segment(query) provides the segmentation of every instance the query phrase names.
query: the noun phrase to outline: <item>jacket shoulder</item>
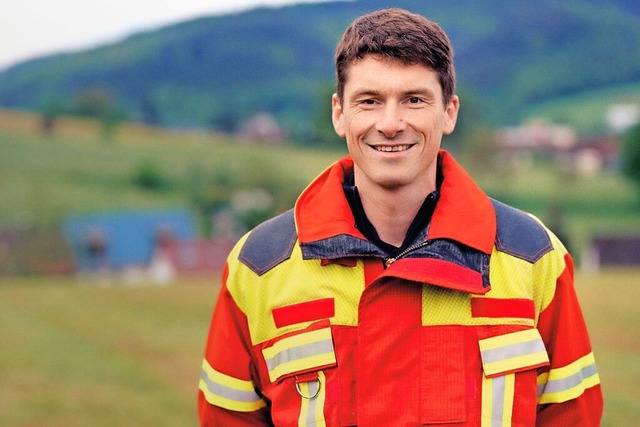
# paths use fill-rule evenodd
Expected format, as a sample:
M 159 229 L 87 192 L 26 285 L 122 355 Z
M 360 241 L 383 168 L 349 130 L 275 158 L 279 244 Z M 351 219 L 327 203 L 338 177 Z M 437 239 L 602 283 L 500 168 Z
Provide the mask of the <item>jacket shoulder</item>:
M 293 208 L 258 225 L 248 236 L 241 249 L 238 257 L 239 261 L 248 267 L 259 276 L 267 272 L 282 262 L 290 258 L 292 252 L 297 238 Z
M 534 263 L 554 248 L 549 235 L 543 226 L 535 219 L 521 210 L 514 208 L 491 198 L 495 211 L 497 223 L 496 246 L 497 250 L 504 252 L 529 262 Z

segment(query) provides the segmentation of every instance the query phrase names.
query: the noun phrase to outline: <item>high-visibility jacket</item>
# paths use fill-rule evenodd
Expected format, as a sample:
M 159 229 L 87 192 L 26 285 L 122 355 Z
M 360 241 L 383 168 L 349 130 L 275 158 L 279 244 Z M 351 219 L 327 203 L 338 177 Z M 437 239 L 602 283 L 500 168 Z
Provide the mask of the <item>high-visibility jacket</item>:
M 583 317 L 574 291 L 572 259 L 559 240 L 534 217 L 487 197 L 447 152 L 439 152 L 444 179 L 432 220 L 411 248 L 392 260 L 358 231 L 341 184 L 354 165 L 347 156 L 322 173 L 300 196 L 294 209 L 263 223 L 241 239 L 229 256 L 211 324 L 199 386 L 199 413 L 202 426 L 450 426 L 599 426 L 603 403 L 598 374 Z

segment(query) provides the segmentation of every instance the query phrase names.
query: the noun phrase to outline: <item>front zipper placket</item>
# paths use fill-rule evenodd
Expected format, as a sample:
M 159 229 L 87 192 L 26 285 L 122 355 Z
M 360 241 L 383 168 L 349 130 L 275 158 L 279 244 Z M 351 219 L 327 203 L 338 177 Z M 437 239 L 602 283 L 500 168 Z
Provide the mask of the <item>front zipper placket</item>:
M 411 246 L 393 257 L 389 257 L 384 259 L 385 268 L 389 267 L 399 259 L 414 251 L 415 251 L 430 244 L 431 241 L 427 240 L 420 243 Z

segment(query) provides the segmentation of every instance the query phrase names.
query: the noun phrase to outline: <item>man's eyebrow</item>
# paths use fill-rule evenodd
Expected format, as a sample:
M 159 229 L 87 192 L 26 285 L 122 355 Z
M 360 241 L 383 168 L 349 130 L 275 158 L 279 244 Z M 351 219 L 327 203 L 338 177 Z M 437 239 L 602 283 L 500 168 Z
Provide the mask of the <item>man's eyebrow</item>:
M 373 89 L 359 89 L 354 92 L 352 96 L 354 98 L 365 97 L 372 96 L 377 97 L 375 96 L 380 96 L 381 92 Z
M 404 92 L 405 96 L 412 95 L 420 95 L 431 98 L 435 98 L 436 96 L 435 92 L 432 89 L 428 88 L 414 88 L 416 89 L 411 89 Z

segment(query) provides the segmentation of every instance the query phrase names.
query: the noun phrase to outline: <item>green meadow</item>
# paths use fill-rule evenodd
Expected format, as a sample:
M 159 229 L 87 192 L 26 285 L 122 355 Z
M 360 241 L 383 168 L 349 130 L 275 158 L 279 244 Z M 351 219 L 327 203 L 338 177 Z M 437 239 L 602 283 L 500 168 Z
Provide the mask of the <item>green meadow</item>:
M 0 277 L 0 426 L 191 426 L 197 424 L 196 397 L 198 378 L 208 323 L 217 292 L 218 278 L 184 281 L 169 286 L 109 284 L 73 276 L 45 277 Z M 152 129 L 129 124 L 122 124 L 111 138 L 104 137 L 97 123 L 60 117 L 50 134 L 43 134 L 39 117 L 0 110 L 0 228 L 25 224 L 54 230 L 66 215 L 108 209 L 158 208 L 177 205 L 211 209 L 227 204 L 234 192 L 261 188 L 274 196 L 273 212 L 288 209 L 304 186 L 330 163 L 345 153 L 344 147 L 320 150 L 290 145 L 255 144 L 211 133 Z M 577 258 L 592 237 L 605 234 L 640 234 L 640 207 L 635 189 L 615 172 L 584 177 L 558 172 L 549 163 L 537 158 L 531 168 L 513 169 L 475 163 L 477 158 L 459 156 L 490 195 L 534 213 L 550 224 L 556 221 L 557 207 L 562 210 L 562 228 Z M 605 426 L 633 426 L 640 420 L 640 310 L 640 269 L 608 268 L 592 274 L 578 268 L 576 283 L 591 334 L 605 395 Z M 460 151 L 454 142 L 450 148 Z

